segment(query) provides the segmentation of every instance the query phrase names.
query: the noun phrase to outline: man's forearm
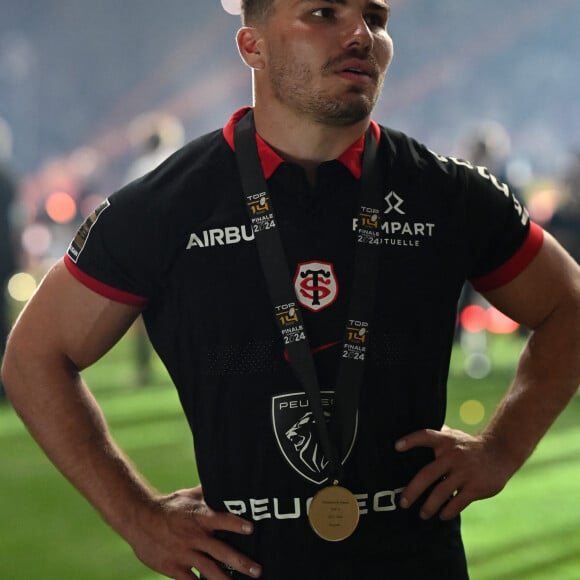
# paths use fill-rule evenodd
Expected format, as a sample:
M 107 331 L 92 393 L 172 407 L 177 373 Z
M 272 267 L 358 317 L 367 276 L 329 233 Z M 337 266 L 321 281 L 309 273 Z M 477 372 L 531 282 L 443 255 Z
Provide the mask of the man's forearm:
M 51 366 L 50 371 L 42 368 L 42 361 L 30 361 L 25 366 L 13 365 L 6 373 L 7 390 L 14 407 L 33 436 L 53 463 L 94 506 L 116 531 L 126 536 L 138 505 L 143 507 L 153 493 L 112 440 L 104 418 L 95 400 L 72 365 Z
M 233 514 L 213 512 L 205 503 L 200 487 L 163 496 L 149 488 L 112 440 L 100 409 L 74 369 L 67 372 L 43 371 L 39 376 L 45 376 L 45 383 L 41 385 L 33 379 L 35 372 L 16 373 L 12 364 L 6 375 L 14 406 L 34 436 L 51 460 L 95 507 L 103 517 L 131 546 L 141 561 L 157 572 L 172 578 L 188 579 L 194 577 L 191 568 L 195 567 L 209 578 L 226 578 L 215 561 L 219 560 L 247 576 L 258 577 L 262 573 L 260 565 L 212 536 L 217 530 L 246 535 L 253 533 L 253 525 Z M 46 384 L 46 377 L 55 383 Z
M 512 461 L 514 471 L 520 467 L 533 451 L 540 440 L 568 403 L 578 388 L 580 381 L 580 307 L 576 300 L 552 313 L 531 335 L 522 353 L 513 383 L 490 422 L 482 434 L 484 438 L 495 442 L 507 461 Z

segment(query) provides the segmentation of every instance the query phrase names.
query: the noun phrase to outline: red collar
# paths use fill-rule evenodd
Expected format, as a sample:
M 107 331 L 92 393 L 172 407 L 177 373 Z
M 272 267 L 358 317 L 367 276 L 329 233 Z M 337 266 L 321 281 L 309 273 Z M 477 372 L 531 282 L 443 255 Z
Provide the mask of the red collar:
M 353 175 L 356 179 L 360 179 L 362 174 L 362 166 L 361 162 L 364 145 L 365 135 L 363 135 L 337 158 Z M 270 178 L 274 172 L 284 160 L 256 133 L 256 140 L 264 174 L 266 179 Z M 235 150 L 234 141 L 234 128 L 236 124 L 246 113 L 250 107 L 244 107 L 234 113 L 223 130 L 224 137 L 232 150 Z M 380 129 L 377 123 L 371 120 L 371 127 L 376 140 L 380 141 Z

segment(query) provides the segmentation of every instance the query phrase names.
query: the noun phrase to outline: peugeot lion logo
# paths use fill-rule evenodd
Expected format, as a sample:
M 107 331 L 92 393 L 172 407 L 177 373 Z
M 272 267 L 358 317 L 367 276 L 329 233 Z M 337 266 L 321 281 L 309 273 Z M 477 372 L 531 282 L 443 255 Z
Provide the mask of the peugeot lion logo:
M 292 393 L 273 397 L 272 402 L 272 418 L 274 431 L 281 453 L 294 470 L 307 480 L 320 485 L 326 481 L 324 470 L 328 463 L 318 440 L 316 420 L 310 408 L 309 399 L 305 393 Z M 329 421 L 333 405 L 334 391 L 321 391 L 322 403 L 325 419 Z M 347 454 L 341 460 L 342 464 L 347 460 L 355 441 L 358 423 L 358 417 Z
M 319 474 L 323 472 L 328 462 L 324 456 L 315 435 L 316 421 L 312 412 L 307 412 L 289 429 L 285 433 L 286 438 L 291 442 L 301 461 L 305 468 L 310 472 L 315 474 Z M 325 412 L 325 419 L 328 419 L 329 414 Z

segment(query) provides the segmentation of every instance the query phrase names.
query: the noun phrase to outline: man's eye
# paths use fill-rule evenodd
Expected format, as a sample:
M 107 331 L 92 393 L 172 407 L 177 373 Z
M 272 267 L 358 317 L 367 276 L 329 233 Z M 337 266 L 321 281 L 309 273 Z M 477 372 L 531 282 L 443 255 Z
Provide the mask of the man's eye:
M 335 13 L 334 9 L 330 8 L 320 8 L 312 12 L 312 15 L 319 18 L 323 18 L 326 19 L 334 17 Z
M 365 17 L 365 20 L 370 28 L 386 28 L 386 22 L 382 16 L 378 14 L 370 14 Z

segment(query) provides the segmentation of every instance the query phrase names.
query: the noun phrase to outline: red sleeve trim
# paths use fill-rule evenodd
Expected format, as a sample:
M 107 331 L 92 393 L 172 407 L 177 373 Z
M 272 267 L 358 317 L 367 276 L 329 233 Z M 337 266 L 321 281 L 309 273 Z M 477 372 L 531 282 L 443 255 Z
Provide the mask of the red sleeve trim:
M 83 272 L 72 260 L 68 255 L 64 255 L 64 262 L 70 274 L 86 287 L 100 295 L 111 300 L 128 305 L 142 308 L 147 304 L 148 300 L 147 298 L 140 296 L 114 288 L 106 284 L 102 283 Z
M 505 263 L 496 270 L 479 278 L 471 280 L 473 287 L 479 292 L 493 290 L 502 286 L 508 283 L 517 277 L 531 262 L 539 252 L 542 246 L 544 238 L 544 230 L 538 225 L 531 221 L 529 233 L 527 238 L 517 252 Z

